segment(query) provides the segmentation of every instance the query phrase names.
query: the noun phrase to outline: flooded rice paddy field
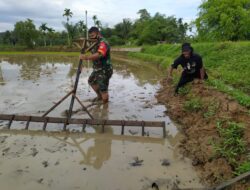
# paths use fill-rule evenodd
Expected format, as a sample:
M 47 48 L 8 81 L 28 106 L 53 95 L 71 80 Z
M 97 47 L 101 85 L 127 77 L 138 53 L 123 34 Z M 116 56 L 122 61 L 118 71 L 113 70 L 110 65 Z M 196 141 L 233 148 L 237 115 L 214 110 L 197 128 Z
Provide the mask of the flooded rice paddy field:
M 164 73 L 153 64 L 140 62 L 136 60 L 132 60 L 123 55 L 113 55 L 114 74 L 111 79 L 109 88 L 110 100 L 108 106 L 98 105 L 89 107 L 89 111 L 95 118 L 106 119 L 160 121 L 166 121 L 167 138 L 162 140 L 162 129 L 145 128 L 147 137 L 141 137 L 141 128 L 126 128 L 124 136 L 120 136 L 121 126 L 107 126 L 103 135 L 99 126 L 87 126 L 86 133 L 79 133 L 82 127 L 75 125 L 69 125 L 68 129 L 73 132 L 60 132 L 64 126 L 57 124 L 48 124 L 48 132 L 42 132 L 42 123 L 30 123 L 30 131 L 21 130 L 25 127 L 25 122 L 14 122 L 10 131 L 5 130 L 8 122 L 0 121 L 0 150 L 2 155 L 0 159 L 0 179 L 1 189 L 41 189 L 78 189 L 141 190 L 152 189 L 152 184 L 156 184 L 161 189 L 170 189 L 174 187 L 185 188 L 198 188 L 202 187 L 189 159 L 178 153 L 178 143 L 181 135 L 175 126 L 164 113 L 165 107 L 156 103 L 155 94 L 160 87 L 159 83 Z M 71 90 L 73 86 L 78 62 L 77 57 L 47 56 L 21 56 L 0 56 L 0 114 L 9 114 L 32 115 L 40 116 Z M 90 63 L 84 63 L 85 67 L 82 71 L 79 82 L 77 95 L 85 106 L 91 105 L 90 99 L 95 97 L 95 93 L 91 89 L 87 82 L 88 77 L 92 71 Z M 69 108 L 70 97 L 57 108 L 48 116 L 65 117 L 65 110 Z M 75 101 L 73 118 L 88 118 L 88 116 Z

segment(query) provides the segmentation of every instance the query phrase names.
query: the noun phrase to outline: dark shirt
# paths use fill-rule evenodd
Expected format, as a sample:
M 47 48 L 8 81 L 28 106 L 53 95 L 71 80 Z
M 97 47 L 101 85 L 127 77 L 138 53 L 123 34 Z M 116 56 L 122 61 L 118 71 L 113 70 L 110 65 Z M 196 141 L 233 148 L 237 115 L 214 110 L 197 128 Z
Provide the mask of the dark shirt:
M 203 64 L 201 56 L 197 54 L 193 53 L 192 53 L 189 59 L 186 58 L 182 55 L 177 58 L 171 66 L 176 69 L 177 69 L 178 66 L 181 65 L 184 71 L 188 74 L 193 74 L 199 71 L 203 66 Z

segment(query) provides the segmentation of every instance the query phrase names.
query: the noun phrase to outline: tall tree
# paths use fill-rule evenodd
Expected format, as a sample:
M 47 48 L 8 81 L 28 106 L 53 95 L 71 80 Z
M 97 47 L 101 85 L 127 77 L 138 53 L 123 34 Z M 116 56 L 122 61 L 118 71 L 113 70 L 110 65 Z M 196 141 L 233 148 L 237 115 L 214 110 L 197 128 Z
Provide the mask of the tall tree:
M 34 48 L 33 47 L 38 36 L 38 31 L 36 29 L 35 25 L 34 25 L 32 20 L 30 19 L 25 20 L 27 21 L 21 21 L 16 23 L 14 27 L 14 31 L 15 35 L 20 43 L 25 45 L 30 48 Z
M 55 30 L 52 28 L 47 28 L 49 41 L 50 42 L 50 46 L 54 45 L 52 43 L 52 41 L 55 36 Z
M 85 21 L 80 20 L 78 23 L 78 28 L 79 36 L 85 36 L 87 28 L 84 22 Z
M 11 32 L 7 30 L 3 35 L 3 38 L 2 36 L 3 39 L 2 38 L 4 45 L 5 44 L 10 44 L 11 42 Z
M 130 19 L 123 19 L 123 21 L 122 22 L 117 24 L 116 26 L 115 24 L 115 31 L 116 35 L 125 40 L 127 40 L 129 37 L 132 30 L 132 21 L 131 23 Z
M 136 13 L 140 15 L 140 20 L 147 20 L 151 18 L 151 17 L 147 10 L 145 9 L 141 9 Z
M 48 30 L 47 23 L 42 23 L 40 27 L 39 26 L 39 30 L 42 32 L 44 43 L 44 47 L 46 47 L 46 35 Z
M 67 25 L 71 25 L 69 23 L 69 18 L 72 17 L 73 14 L 70 9 L 66 8 L 65 7 L 63 17 L 66 16 L 67 20 L 66 26 Z M 68 45 L 70 46 L 71 45 L 69 33 L 68 34 L 67 38 L 68 40 Z M 64 25 L 65 27 L 65 24 Z
M 206 0 L 199 6 L 199 16 L 196 20 L 196 25 L 199 37 L 206 40 L 232 40 L 232 41 L 249 39 L 250 35 L 250 0 Z
M 68 45 L 71 46 L 72 46 L 72 42 L 75 37 L 77 36 L 78 30 L 78 23 L 74 25 L 72 24 L 64 23 L 64 26 L 67 31 L 68 37 Z
M 92 20 L 93 18 L 94 24 L 94 25 L 100 29 L 101 29 L 102 25 L 100 21 L 100 19 L 99 21 L 96 15 L 93 15 Z

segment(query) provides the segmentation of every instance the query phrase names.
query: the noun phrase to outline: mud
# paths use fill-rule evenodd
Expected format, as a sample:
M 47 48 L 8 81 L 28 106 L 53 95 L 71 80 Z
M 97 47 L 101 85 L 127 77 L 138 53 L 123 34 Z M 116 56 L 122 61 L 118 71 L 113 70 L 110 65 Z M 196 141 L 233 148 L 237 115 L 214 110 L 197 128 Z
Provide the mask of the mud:
M 86 133 L 76 133 L 81 130 L 81 126 L 73 125 L 69 127 L 70 132 L 60 132 L 63 126 L 56 124 L 47 126 L 48 132 L 41 132 L 42 124 L 30 123 L 29 131 L 21 130 L 25 127 L 25 122 L 14 122 L 11 131 L 5 130 L 7 122 L 0 122 L 0 179 L 1 189 L 39 190 L 48 189 L 86 189 L 143 190 L 152 189 L 152 185 L 156 184 L 159 189 L 171 189 L 177 186 L 181 188 L 199 188 L 203 187 L 192 165 L 192 161 L 179 153 L 178 144 L 182 136 L 168 117 L 164 114 L 165 106 L 158 104 L 154 95 L 160 87 L 159 82 L 163 74 L 155 65 L 142 63 L 121 56 L 113 58 L 114 68 L 114 74 L 110 82 L 110 101 L 108 106 L 98 105 L 89 107 L 89 111 L 95 118 L 110 119 L 125 119 L 142 120 L 165 121 L 167 125 L 167 139 L 162 139 L 162 130 L 146 128 L 147 137 L 141 137 L 141 128 L 126 128 L 124 136 L 118 136 L 121 132 L 121 127 L 107 126 L 103 135 L 101 132 L 101 128 L 97 126 L 86 126 Z M 0 58 L 1 75 L 0 98 L 0 113 L 13 114 L 41 115 L 72 88 L 78 63 L 78 58 L 42 56 L 7 56 Z M 81 76 L 77 93 L 83 104 L 87 106 L 95 95 L 86 82 L 91 70 L 90 63 L 86 63 Z M 52 112 L 49 116 L 63 116 L 69 105 L 70 98 Z M 87 114 L 82 110 L 80 105 L 76 103 L 74 107 L 74 118 L 88 118 Z
M 250 148 L 250 123 L 249 110 L 239 105 L 238 103 L 228 96 L 204 84 L 198 84 L 195 82 L 189 85 L 191 91 L 187 94 L 174 95 L 174 86 L 168 82 L 165 78 L 162 82 L 162 87 L 158 92 L 157 98 L 159 103 L 165 104 L 167 108 L 166 113 L 171 119 L 177 123 L 178 128 L 182 131 L 185 136 L 181 141 L 180 147 L 182 153 L 192 159 L 193 164 L 199 172 L 199 175 L 204 183 L 211 185 L 218 184 L 233 177 L 233 167 L 229 164 L 225 158 L 215 157 L 215 156 L 211 142 L 214 139 L 220 139 L 216 126 L 216 121 L 231 121 L 243 123 L 245 127 L 244 132 L 244 139 L 247 143 L 248 153 L 237 159 L 242 160 L 247 160 Z M 195 97 L 200 97 L 203 105 L 201 110 L 197 111 L 187 111 L 184 109 L 184 105 L 190 94 Z M 207 115 L 203 113 L 208 113 L 208 108 L 211 104 L 216 105 L 216 109 L 213 109 L 214 113 Z M 250 185 L 250 181 L 245 185 L 243 185 L 242 189 L 247 189 Z M 239 184 L 236 189 L 241 189 Z

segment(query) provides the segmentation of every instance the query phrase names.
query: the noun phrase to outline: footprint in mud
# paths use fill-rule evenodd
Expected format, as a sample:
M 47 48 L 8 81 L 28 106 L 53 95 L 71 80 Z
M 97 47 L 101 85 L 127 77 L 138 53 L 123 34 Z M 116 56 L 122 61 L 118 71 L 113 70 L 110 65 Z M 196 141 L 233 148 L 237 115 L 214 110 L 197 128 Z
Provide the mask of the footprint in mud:
M 9 152 L 10 148 L 9 146 L 7 149 L 6 147 L 3 151 L 2 149 L 2 154 L 3 156 L 7 154 Z
M 42 183 L 44 179 L 42 178 L 41 178 L 37 180 L 37 183 L 42 184 Z
M 35 148 L 31 148 L 32 153 L 29 155 L 32 155 L 34 157 L 38 154 L 38 150 Z
M 142 166 L 143 162 L 143 160 L 141 160 L 137 157 L 134 157 L 133 160 L 132 164 L 131 162 L 130 165 L 134 167 L 137 166 Z
M 143 180 L 141 180 L 144 184 L 142 189 L 150 189 L 155 190 L 168 189 L 177 190 L 179 189 L 178 184 L 177 186 L 175 179 L 174 181 L 171 179 L 157 179 L 153 180 L 146 177 L 145 176 Z
M 169 166 L 170 165 L 170 161 L 168 159 L 163 159 L 162 162 L 162 164 L 160 165 L 165 166 Z
M 44 148 L 45 151 L 52 153 L 54 153 L 58 151 L 61 151 L 62 148 L 67 146 L 67 144 L 65 143 L 62 143 L 54 145 L 52 147 L 48 148 Z
M 48 161 L 43 161 L 42 164 L 45 168 L 48 167 L 49 163 L 48 165 Z
M 54 165 L 56 166 L 60 164 L 59 160 L 58 162 L 57 160 L 56 163 Z
M 5 141 L 8 137 L 9 136 L 0 136 L 0 143 L 4 143 Z

